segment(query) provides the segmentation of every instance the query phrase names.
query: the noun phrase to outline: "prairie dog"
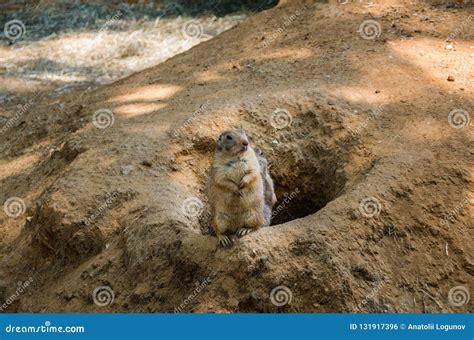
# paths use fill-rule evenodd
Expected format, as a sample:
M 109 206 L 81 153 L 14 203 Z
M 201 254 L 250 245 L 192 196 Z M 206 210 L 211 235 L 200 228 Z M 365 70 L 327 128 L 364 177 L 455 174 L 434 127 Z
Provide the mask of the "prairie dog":
M 226 235 L 235 233 L 240 237 L 264 225 L 264 186 L 259 162 L 253 149 L 250 145 L 245 132 L 239 129 L 224 131 L 218 138 L 210 175 L 209 200 L 211 208 L 212 224 L 221 246 L 226 247 L 232 245 L 232 240 Z
M 255 152 L 260 165 L 261 175 L 264 185 L 264 204 L 265 202 L 264 208 L 265 226 L 269 226 L 271 222 L 272 210 L 273 206 L 277 203 L 277 199 L 274 190 L 274 183 L 270 175 L 268 162 L 263 153 L 259 148 L 255 148 Z

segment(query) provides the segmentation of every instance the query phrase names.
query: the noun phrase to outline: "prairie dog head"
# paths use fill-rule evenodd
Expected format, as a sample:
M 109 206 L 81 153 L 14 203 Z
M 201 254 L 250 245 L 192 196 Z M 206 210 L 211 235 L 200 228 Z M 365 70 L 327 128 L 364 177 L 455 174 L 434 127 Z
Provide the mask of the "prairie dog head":
M 236 156 L 245 154 L 249 148 L 249 140 L 244 130 L 238 129 L 231 129 L 233 130 L 228 130 L 221 133 L 217 141 L 216 152 L 222 153 L 229 156 Z

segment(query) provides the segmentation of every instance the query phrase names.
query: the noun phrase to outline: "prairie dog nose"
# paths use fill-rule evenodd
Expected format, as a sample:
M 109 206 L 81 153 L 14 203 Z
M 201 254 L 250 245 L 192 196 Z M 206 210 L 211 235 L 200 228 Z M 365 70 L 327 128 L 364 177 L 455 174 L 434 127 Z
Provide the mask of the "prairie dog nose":
M 245 142 L 242 142 L 243 147 L 244 146 L 248 146 L 249 145 L 248 141 L 243 141 Z

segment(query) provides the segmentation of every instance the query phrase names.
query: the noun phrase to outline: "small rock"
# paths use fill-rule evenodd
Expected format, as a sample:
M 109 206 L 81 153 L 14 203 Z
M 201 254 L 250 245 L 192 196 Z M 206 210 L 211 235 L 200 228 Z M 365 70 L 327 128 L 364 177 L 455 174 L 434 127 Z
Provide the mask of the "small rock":
M 273 140 L 271 143 L 272 147 L 275 147 L 279 145 L 277 144 L 279 144 L 277 140 Z
M 358 218 L 358 216 L 356 212 L 352 210 L 350 211 L 349 212 L 349 219 L 352 220 L 357 220 Z
M 132 170 L 133 170 L 133 166 L 132 165 L 128 165 L 126 166 L 121 166 L 121 174 L 125 176 L 129 175 Z
M 447 79 L 449 82 L 454 82 L 455 80 L 455 78 L 453 76 L 449 75 Z
M 380 90 L 375 90 L 376 95 L 377 94 L 380 93 Z
M 145 160 L 141 162 L 141 165 L 148 166 L 146 167 L 151 167 L 152 165 L 152 163 L 147 160 Z
M 72 292 L 67 292 L 69 293 L 65 293 L 64 296 L 64 297 L 66 301 L 70 301 L 75 298 L 76 298 L 76 295 Z
M 447 44 L 446 46 L 445 44 L 445 49 L 448 50 L 453 50 L 454 48 L 455 47 L 451 44 Z

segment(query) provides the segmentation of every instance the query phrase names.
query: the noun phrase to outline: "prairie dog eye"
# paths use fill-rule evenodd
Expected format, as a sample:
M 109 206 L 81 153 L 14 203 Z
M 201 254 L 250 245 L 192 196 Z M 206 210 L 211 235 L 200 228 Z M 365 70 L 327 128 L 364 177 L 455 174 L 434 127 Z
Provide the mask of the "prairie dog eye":
M 232 140 L 232 136 L 228 135 L 226 138 L 229 140 Z

